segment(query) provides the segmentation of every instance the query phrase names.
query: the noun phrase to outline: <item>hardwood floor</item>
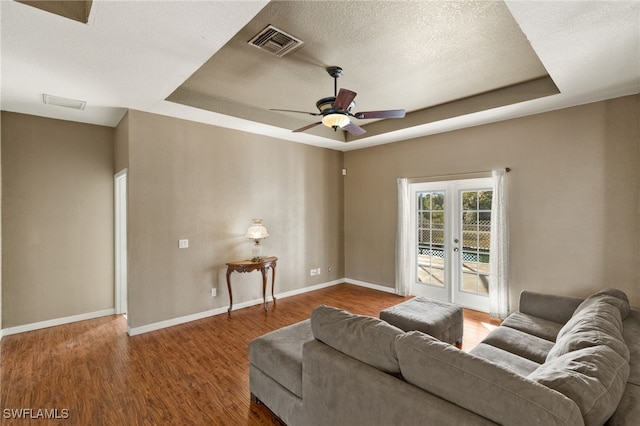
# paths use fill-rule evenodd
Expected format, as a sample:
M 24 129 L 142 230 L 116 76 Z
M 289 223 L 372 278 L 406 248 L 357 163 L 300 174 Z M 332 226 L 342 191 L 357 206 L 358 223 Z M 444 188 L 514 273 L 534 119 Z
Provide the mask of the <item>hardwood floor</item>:
M 345 284 L 279 300 L 265 313 L 260 305 L 234 311 L 229 315 L 220 315 L 132 337 L 127 336 L 125 319 L 120 316 L 112 316 L 3 337 L 0 349 L 0 423 L 4 425 L 52 424 L 75 425 L 278 425 L 278 420 L 264 406 L 250 402 L 248 379 L 248 344 L 252 339 L 270 331 L 308 318 L 312 309 L 322 303 L 366 315 L 377 316 L 379 311 L 408 299 L 395 295 Z M 465 310 L 463 350 L 471 350 L 488 332 L 493 322 L 486 314 Z M 11 410 L 21 410 L 26 419 L 11 419 Z

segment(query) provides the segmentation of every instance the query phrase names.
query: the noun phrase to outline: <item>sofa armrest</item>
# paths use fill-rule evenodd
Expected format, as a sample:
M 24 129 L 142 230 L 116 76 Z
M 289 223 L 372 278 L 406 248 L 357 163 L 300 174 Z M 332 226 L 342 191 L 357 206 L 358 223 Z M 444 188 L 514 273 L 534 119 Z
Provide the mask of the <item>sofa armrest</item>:
M 522 313 L 557 323 L 562 324 L 566 323 L 572 316 L 574 312 L 583 300 L 578 298 L 540 293 L 525 290 L 520 293 L 519 311 Z

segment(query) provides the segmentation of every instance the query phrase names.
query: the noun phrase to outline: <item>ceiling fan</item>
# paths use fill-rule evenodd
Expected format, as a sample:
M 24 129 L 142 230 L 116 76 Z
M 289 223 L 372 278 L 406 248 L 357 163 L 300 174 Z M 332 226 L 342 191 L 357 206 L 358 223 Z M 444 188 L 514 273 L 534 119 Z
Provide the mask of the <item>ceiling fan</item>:
M 300 113 L 316 116 L 322 116 L 322 120 L 292 131 L 295 132 L 302 132 L 321 124 L 333 128 L 335 132 L 339 128 L 345 130 L 354 135 L 360 135 L 366 133 L 364 129 L 351 121 L 350 117 L 361 119 L 402 118 L 405 116 L 405 109 L 361 112 L 353 113 L 351 112 L 355 105 L 354 99 L 357 94 L 351 90 L 341 88 L 339 92 L 337 90 L 337 80 L 343 73 L 342 67 L 332 66 L 325 69 L 334 80 L 334 96 L 322 98 L 315 103 L 319 111 L 318 113 L 281 109 L 269 109 L 272 111 L 276 111 Z

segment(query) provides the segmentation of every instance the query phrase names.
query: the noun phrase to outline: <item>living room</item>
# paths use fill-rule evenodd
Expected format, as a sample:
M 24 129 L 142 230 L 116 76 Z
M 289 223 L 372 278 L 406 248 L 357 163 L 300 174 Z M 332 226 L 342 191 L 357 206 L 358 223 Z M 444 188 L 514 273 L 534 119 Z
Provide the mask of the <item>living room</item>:
M 509 111 L 508 119 L 480 123 L 369 146 L 332 140 L 311 144 L 218 124 L 216 113 L 198 111 L 192 116 L 165 114 L 164 109 L 123 104 L 113 125 L 91 123 L 3 106 L 2 117 L 2 324 L 4 336 L 81 318 L 93 318 L 114 314 L 114 174 L 127 168 L 128 202 L 128 333 L 139 334 L 199 318 L 225 313 L 229 302 L 225 278 L 226 262 L 249 257 L 252 242 L 244 236 L 253 218 L 262 218 L 271 235 L 262 242 L 264 254 L 278 256 L 276 296 L 282 298 L 347 282 L 387 293 L 395 293 L 396 179 L 466 175 L 509 166 L 508 187 L 510 229 L 510 306 L 516 310 L 520 290 L 531 290 L 581 298 L 611 285 L 627 293 L 632 306 L 640 306 L 640 273 L 635 266 L 640 254 L 639 196 L 640 171 L 640 76 L 636 53 L 624 65 L 634 78 L 610 87 L 603 82 L 593 100 L 576 98 L 572 106 L 551 108 L 530 114 Z M 243 307 L 261 303 L 262 292 L 255 274 L 234 274 L 234 300 Z M 49 20 L 45 13 L 25 4 L 2 4 L 3 36 L 3 64 L 5 60 L 5 19 L 15 18 Z M 320 68 L 317 85 L 322 89 L 331 82 Z M 602 67 L 594 80 L 619 71 Z M 550 73 L 561 93 L 566 80 Z M 177 86 L 165 83 L 163 99 Z M 189 239 L 189 248 L 178 248 L 180 239 Z M 180 71 L 184 80 L 195 68 Z M 309 270 L 318 268 L 321 274 L 310 277 Z M 638 34 L 629 34 L 632 42 L 638 43 Z

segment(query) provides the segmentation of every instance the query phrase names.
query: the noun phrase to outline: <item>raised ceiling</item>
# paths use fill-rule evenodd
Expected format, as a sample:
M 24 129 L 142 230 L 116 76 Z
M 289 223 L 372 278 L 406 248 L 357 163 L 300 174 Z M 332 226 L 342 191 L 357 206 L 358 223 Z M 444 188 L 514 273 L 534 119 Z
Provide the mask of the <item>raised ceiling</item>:
M 334 82 L 324 69 L 329 66 L 341 66 L 344 72 L 337 85 L 358 92 L 355 111 L 371 111 L 389 109 L 404 109 L 410 114 L 406 120 L 386 120 L 383 126 L 367 126 L 367 119 L 359 123 L 369 132 L 359 138 L 404 128 L 416 122 L 424 123 L 425 110 L 476 96 L 476 110 L 487 108 L 483 101 L 491 92 L 529 85 L 520 101 L 558 93 L 541 62 L 504 3 L 469 1 L 447 2 L 278 2 L 270 3 L 174 92 L 167 100 L 293 130 L 319 120 L 307 115 L 271 112 L 270 108 L 317 112 L 315 101 L 334 95 Z M 303 41 L 301 46 L 287 55 L 279 57 L 251 46 L 248 42 L 269 24 Z M 321 126 L 309 131 L 316 135 L 342 141 L 352 140 L 349 133 Z M 530 82 L 544 79 L 546 84 L 536 84 L 534 91 Z M 503 104 L 514 103 L 510 97 L 503 96 Z
M 14 1 L 0 1 L 2 70 L 2 109 L 24 113 L 115 127 L 127 107 L 340 150 L 356 149 L 640 92 L 640 2 L 539 1 L 341 1 L 270 2 L 264 1 L 142 1 L 118 2 L 93 0 L 86 24 Z M 268 111 L 273 107 L 314 112 L 316 100 L 333 94 L 333 82 L 323 69 L 331 64 L 345 68 L 338 85 L 358 92 L 356 111 L 404 108 L 409 112 L 405 119 L 359 122 L 368 132 L 359 138 L 348 138 L 321 125 L 303 134 L 290 132 L 317 119 L 307 115 Z M 247 40 L 270 23 L 304 41 L 304 45 L 281 59 L 248 45 Z M 42 94 L 87 101 L 83 111 L 42 104 Z

